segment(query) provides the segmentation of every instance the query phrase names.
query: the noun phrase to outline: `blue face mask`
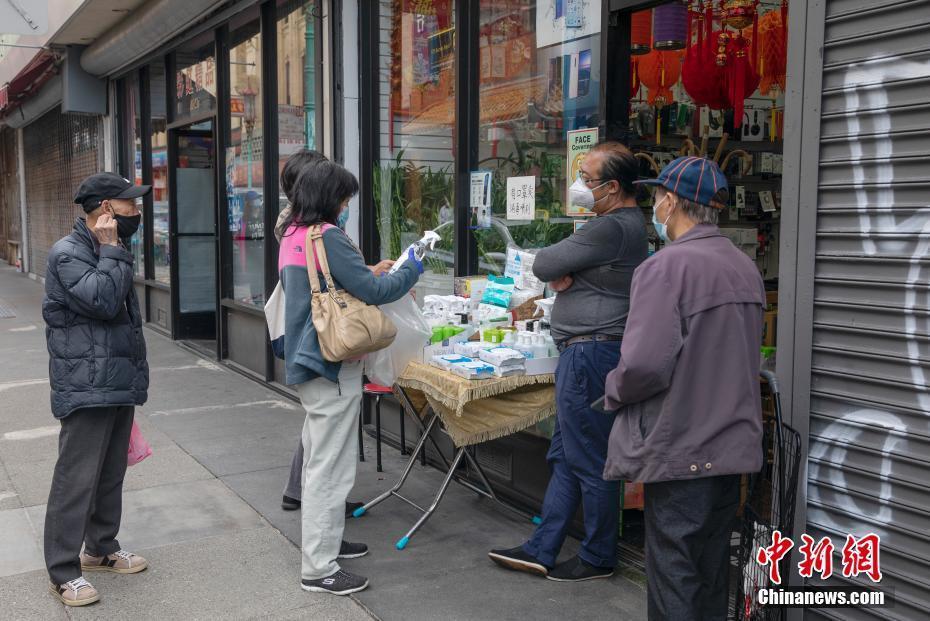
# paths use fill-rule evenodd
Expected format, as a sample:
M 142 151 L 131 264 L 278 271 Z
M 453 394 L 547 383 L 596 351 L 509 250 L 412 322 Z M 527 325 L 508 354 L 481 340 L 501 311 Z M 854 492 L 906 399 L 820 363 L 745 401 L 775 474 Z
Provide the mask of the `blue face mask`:
M 345 230 L 346 225 L 349 219 L 350 213 L 348 208 L 341 211 L 337 219 L 337 225 L 340 229 Z
M 652 222 L 655 229 L 661 240 L 665 242 L 669 242 L 667 227 L 667 223 L 671 216 L 670 212 L 664 222 L 659 222 L 657 218 L 657 213 L 658 207 L 668 198 L 667 194 L 662 200 L 653 207 L 653 211 Z

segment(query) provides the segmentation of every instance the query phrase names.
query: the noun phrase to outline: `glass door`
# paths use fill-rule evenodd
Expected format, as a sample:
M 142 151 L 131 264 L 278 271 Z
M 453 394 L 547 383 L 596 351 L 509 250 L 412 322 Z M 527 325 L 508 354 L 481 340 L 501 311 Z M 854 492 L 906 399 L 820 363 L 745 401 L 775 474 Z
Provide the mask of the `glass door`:
M 171 145 L 174 156 L 171 161 L 173 182 L 171 191 L 173 255 L 177 258 L 172 262 L 173 280 L 177 286 L 172 288 L 175 317 L 175 338 L 189 341 L 194 345 L 215 353 L 217 338 L 217 235 L 215 191 L 216 184 L 214 126 L 212 119 L 171 130 Z

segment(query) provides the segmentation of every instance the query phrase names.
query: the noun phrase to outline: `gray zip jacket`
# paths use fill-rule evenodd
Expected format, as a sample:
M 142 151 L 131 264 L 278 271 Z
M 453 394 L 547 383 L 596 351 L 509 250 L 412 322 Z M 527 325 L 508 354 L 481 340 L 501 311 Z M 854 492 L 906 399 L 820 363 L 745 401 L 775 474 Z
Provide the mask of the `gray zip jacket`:
M 618 367 L 607 375 L 605 407 L 618 410 L 610 436 L 604 479 L 654 482 L 756 472 L 762 467 L 762 430 L 759 373 L 765 290 L 756 265 L 712 225 L 699 225 L 644 262 L 633 275 L 631 304 Z

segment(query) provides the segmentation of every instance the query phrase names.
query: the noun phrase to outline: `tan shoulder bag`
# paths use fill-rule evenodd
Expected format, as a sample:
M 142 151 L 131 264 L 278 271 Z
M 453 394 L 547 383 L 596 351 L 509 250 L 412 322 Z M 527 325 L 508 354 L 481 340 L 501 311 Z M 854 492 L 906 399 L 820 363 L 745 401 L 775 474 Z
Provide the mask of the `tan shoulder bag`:
M 385 348 L 393 342 L 397 331 L 392 321 L 376 306 L 368 305 L 344 290 L 337 290 L 331 275 L 322 237 L 322 225 L 314 225 L 308 230 L 305 243 L 308 275 L 311 287 L 311 306 L 312 318 L 323 358 L 331 362 L 340 362 Z M 314 249 L 327 286 L 327 291 L 322 291 L 314 259 Z

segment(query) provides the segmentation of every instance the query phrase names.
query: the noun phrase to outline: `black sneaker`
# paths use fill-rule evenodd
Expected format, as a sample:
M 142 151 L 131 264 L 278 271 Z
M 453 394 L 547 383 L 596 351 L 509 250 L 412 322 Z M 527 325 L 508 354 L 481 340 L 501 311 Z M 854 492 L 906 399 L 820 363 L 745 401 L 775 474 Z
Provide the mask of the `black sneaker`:
M 550 571 L 546 577 L 550 580 L 565 582 L 575 582 L 608 578 L 614 574 L 614 569 L 598 567 L 591 565 L 584 561 L 580 557 L 576 556 L 566 561 L 559 564 Z
M 511 549 L 499 549 L 493 550 L 488 553 L 489 558 L 497 564 L 503 567 L 514 570 L 533 574 L 545 577 L 548 573 L 549 569 L 535 558 L 528 554 L 523 550 L 522 545 Z
M 301 580 L 301 588 L 306 591 L 326 593 L 337 595 L 348 595 L 365 589 L 368 585 L 368 579 L 361 576 L 354 575 L 340 569 L 331 576 L 315 580 Z
M 284 511 L 293 511 L 301 508 L 301 500 L 300 500 L 284 495 L 281 506 Z M 346 502 L 345 517 L 352 517 L 353 513 L 357 508 L 362 507 L 365 503 L 355 502 Z
M 340 550 L 337 558 L 342 559 L 347 559 L 358 558 L 367 555 L 369 550 L 367 545 L 362 543 L 353 543 L 343 540 L 341 543 Z

